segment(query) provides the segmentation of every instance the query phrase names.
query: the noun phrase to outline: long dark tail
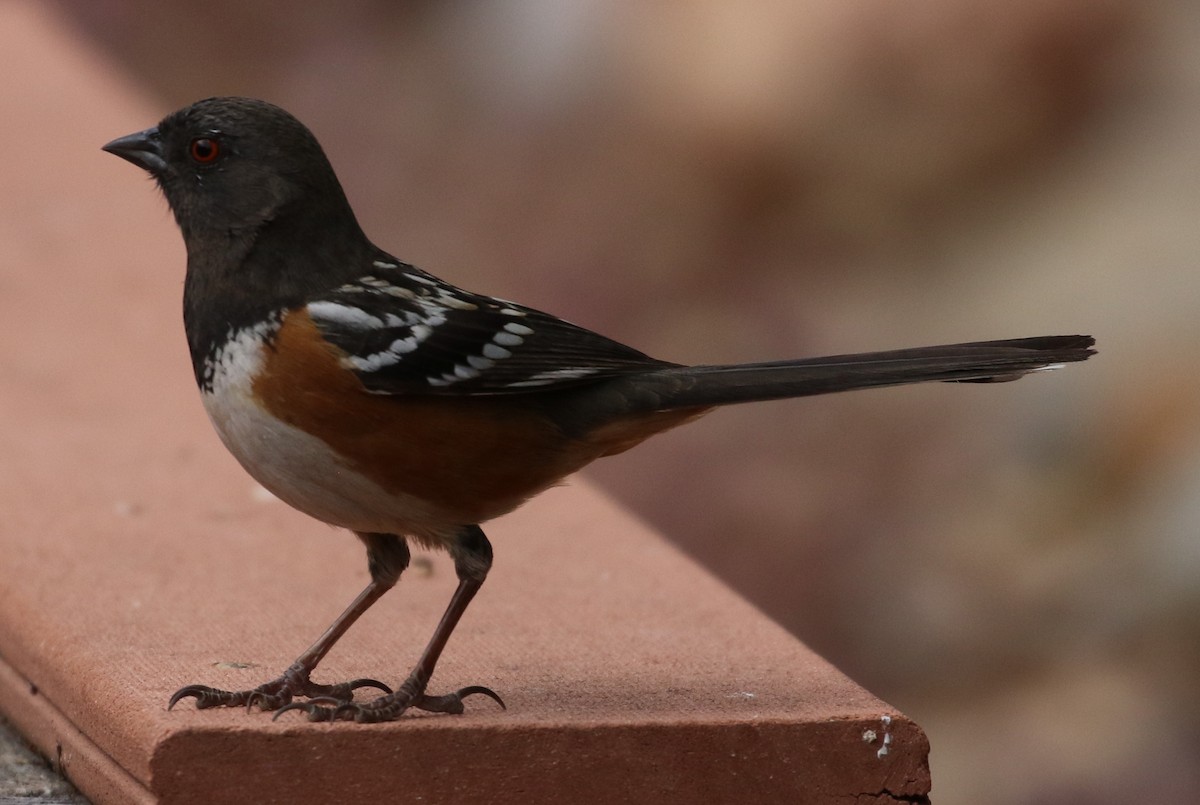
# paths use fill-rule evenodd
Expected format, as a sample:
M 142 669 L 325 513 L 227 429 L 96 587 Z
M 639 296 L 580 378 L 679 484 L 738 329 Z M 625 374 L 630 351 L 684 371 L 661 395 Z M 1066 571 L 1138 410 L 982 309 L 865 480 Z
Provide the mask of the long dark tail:
M 935 381 L 956 382 L 995 382 L 1013 380 L 1031 372 L 1054 368 L 1067 363 L 1085 360 L 1095 353 L 1091 336 L 1069 335 L 980 342 L 785 361 L 721 366 L 697 366 L 662 369 L 639 378 L 639 383 L 648 394 L 632 406 L 644 410 L 664 410 L 721 405 L 823 394 L 856 389 Z
M 714 406 L 824 394 L 855 389 L 935 381 L 954 382 L 995 382 L 1013 380 L 1029 373 L 1085 360 L 1095 353 L 1091 336 L 1071 335 L 982 342 L 763 363 L 716 366 L 671 366 L 620 376 L 562 393 L 551 413 L 565 433 L 597 443 L 609 455 L 626 449 L 655 433 L 683 423 Z

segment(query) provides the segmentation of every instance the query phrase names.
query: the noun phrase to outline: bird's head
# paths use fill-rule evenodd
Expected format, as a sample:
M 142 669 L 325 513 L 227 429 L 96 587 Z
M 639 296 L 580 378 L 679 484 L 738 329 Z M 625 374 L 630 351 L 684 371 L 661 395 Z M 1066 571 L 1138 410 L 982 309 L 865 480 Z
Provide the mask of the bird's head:
M 321 147 L 310 131 L 291 114 L 269 103 L 248 98 L 218 97 L 202 100 L 165 117 L 157 126 L 115 140 L 102 147 L 106 151 L 121 157 L 151 173 L 163 192 L 189 246 L 215 240 L 252 238 L 267 223 L 284 216 L 335 218 L 338 213 L 351 214 L 339 183 Z

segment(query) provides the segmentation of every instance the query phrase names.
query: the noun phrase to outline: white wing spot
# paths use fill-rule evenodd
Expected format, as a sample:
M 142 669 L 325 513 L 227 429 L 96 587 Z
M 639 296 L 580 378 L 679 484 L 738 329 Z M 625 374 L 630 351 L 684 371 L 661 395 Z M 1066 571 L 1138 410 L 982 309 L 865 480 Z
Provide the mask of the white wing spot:
M 420 275 L 406 272 L 404 276 L 412 281 L 428 286 L 436 286 L 437 284 L 435 281 Z
M 496 360 L 501 360 L 512 356 L 511 351 L 495 344 L 489 343 L 483 346 L 482 353 L 485 358 Z
M 436 301 L 450 308 L 461 310 L 474 310 L 478 309 L 478 305 L 474 303 L 467 301 L 451 293 L 443 293 L 438 295 Z
M 400 315 L 392 313 L 388 313 L 385 320 L 388 327 L 410 327 L 418 322 L 418 317 L 413 312 L 405 311 Z
M 508 347 L 513 347 L 521 345 L 524 341 L 522 337 L 506 331 L 502 331 L 495 334 L 491 340 L 497 344 Z
M 405 288 L 388 284 L 378 290 L 392 296 L 411 300 L 416 298 L 416 294 L 412 290 Z
M 307 309 L 311 317 L 333 323 L 347 326 L 357 329 L 371 329 L 383 327 L 384 322 L 380 319 L 355 306 L 326 301 L 320 301 L 307 304 Z
M 511 387 L 516 388 L 524 387 L 546 385 L 558 380 L 581 378 L 595 373 L 599 370 L 594 367 L 570 367 L 539 372 L 524 380 L 507 384 Z
M 420 341 L 415 335 L 410 335 L 409 337 L 398 339 L 392 342 L 388 347 L 388 351 L 397 355 L 397 356 L 411 352 L 419 345 Z
M 357 325 L 362 324 L 382 328 L 407 328 L 408 334 L 404 337 L 393 340 L 384 350 L 368 355 L 353 355 L 343 358 L 343 364 L 362 372 L 374 372 L 400 363 L 403 356 L 414 351 L 433 334 L 434 328 L 446 320 L 443 314 L 432 312 L 423 317 L 418 313 L 410 311 L 386 314 L 383 319 L 371 316 L 356 308 L 327 302 L 318 302 L 309 306 L 310 310 L 316 305 L 319 317 Z M 436 385 L 444 385 L 459 378 L 452 374 L 447 374 Z M 346 311 L 352 311 L 362 315 L 363 320 Z M 476 368 L 464 367 L 467 371 L 476 372 Z
M 373 261 L 373 265 L 378 268 L 385 269 L 393 269 L 398 268 L 398 264 L 381 260 Z
M 366 356 L 349 356 L 348 363 L 355 369 L 366 372 L 376 371 L 382 368 L 399 363 L 400 355 L 390 350 Z
M 475 378 L 480 375 L 480 371 L 467 365 L 456 364 L 453 370 L 455 376 L 460 379 L 467 380 Z
M 515 322 L 508 322 L 503 327 L 504 330 L 510 333 L 520 336 L 526 336 L 530 335 L 534 332 L 532 328 Z
M 445 373 L 439 377 L 433 377 L 431 376 L 426 378 L 427 382 L 432 386 L 439 387 L 443 387 L 448 386 L 460 379 L 451 373 Z
M 498 303 L 502 306 L 497 309 L 497 312 L 503 315 L 518 317 L 525 317 L 527 312 L 509 300 L 498 298 L 493 298 L 493 302 Z
M 476 356 L 472 355 L 467 357 L 468 364 L 474 368 L 480 370 L 486 370 L 491 368 L 495 365 L 495 361 L 485 357 Z

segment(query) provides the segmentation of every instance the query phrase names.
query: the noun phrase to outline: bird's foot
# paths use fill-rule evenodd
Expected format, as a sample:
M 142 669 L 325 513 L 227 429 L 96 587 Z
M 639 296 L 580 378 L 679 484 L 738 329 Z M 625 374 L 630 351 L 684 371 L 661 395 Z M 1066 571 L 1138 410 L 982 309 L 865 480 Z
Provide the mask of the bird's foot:
M 425 693 L 425 683 L 414 675 L 409 677 L 395 692 L 390 692 L 373 700 L 362 703 L 330 697 L 317 697 L 304 702 L 293 702 L 280 707 L 276 713 L 274 719 L 286 712 L 296 710 L 304 712 L 309 721 L 331 721 L 344 720 L 362 723 L 375 723 L 398 720 L 407 710 L 414 709 L 437 713 L 462 714 L 464 710 L 463 699 L 469 695 L 480 694 L 492 699 L 504 709 L 505 705 L 499 695 L 485 686 L 468 686 L 449 694 L 438 696 L 430 696 Z
M 362 678 L 334 685 L 325 685 L 312 682 L 309 677 L 311 669 L 297 664 L 287 669 L 280 677 L 250 690 L 238 691 L 227 691 L 202 685 L 185 686 L 174 693 L 168 704 L 168 710 L 185 698 L 195 698 L 197 710 L 218 707 L 256 707 L 265 711 L 278 710 L 292 703 L 295 696 L 318 698 L 323 702 L 335 702 L 341 705 L 352 704 L 355 689 L 372 687 L 391 695 L 391 689 L 385 684 L 374 679 Z

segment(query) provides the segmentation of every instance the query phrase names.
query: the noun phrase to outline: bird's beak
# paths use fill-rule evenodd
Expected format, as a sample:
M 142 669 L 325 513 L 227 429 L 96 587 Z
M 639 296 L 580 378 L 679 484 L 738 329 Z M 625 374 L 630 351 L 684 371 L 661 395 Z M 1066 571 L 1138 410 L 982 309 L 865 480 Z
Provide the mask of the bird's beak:
M 103 146 L 102 150 L 120 157 L 144 169 L 154 175 L 160 175 L 166 168 L 158 127 L 153 127 L 146 130 L 115 139 Z

